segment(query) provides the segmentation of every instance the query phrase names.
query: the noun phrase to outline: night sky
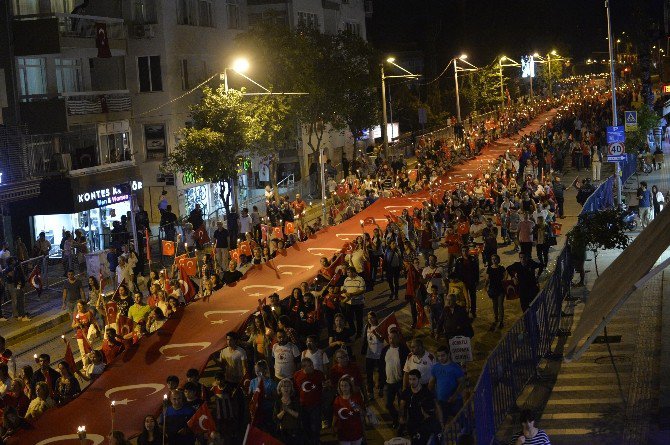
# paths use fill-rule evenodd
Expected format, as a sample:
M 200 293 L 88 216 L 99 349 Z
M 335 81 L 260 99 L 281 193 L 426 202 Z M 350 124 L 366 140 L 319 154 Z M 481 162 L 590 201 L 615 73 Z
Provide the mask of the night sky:
M 607 51 L 607 27 L 604 0 L 374 0 L 374 15 L 368 23 L 368 38 L 374 45 L 385 53 L 406 50 L 422 50 L 426 56 L 426 74 L 441 70 L 444 62 L 461 53 L 467 53 L 470 61 L 478 65 L 485 65 L 492 62 L 496 57 L 503 54 L 518 60 L 521 55 L 537 52 L 545 54 L 556 48 L 562 55 L 573 57 L 576 61 L 583 61 L 595 51 Z M 634 12 L 636 7 L 642 16 L 652 17 L 662 26 L 663 15 L 662 0 L 611 0 L 612 20 L 615 37 L 626 31 L 630 35 L 636 31 Z

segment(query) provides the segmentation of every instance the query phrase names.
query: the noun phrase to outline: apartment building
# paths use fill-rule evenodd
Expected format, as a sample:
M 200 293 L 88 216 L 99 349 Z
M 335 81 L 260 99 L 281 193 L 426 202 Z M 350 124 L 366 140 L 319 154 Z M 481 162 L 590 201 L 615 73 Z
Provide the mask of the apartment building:
M 16 152 L 14 169 L 16 182 L 7 184 L 8 190 L 28 181 L 36 184 L 20 196 L 2 196 L 4 211 L 10 216 L 11 224 L 5 224 L 4 235 L 7 240 L 20 235 L 26 241 L 43 230 L 54 246 L 58 247 L 63 230 L 83 229 L 87 233 L 92 247 L 99 248 L 108 242 L 111 222 L 130 210 L 130 198 L 142 190 L 142 180 L 133 151 L 131 99 L 126 81 L 127 45 L 127 29 L 123 14 L 122 2 L 94 0 L 2 0 L 7 25 L 0 35 L 3 103 L 2 114 L 10 149 Z
M 347 30 L 366 39 L 366 18 L 372 15 L 372 2 L 364 0 L 248 0 L 248 22 L 250 27 L 261 25 L 268 22 L 286 25 L 293 29 L 304 26 L 313 27 L 327 34 L 334 34 Z M 280 152 L 278 178 L 281 179 L 291 174 L 301 177 L 307 177 L 310 164 L 318 161 L 318 153 L 313 153 L 308 145 L 308 132 L 301 127 L 301 135 L 294 146 L 288 147 Z M 351 159 L 355 149 L 356 141 L 348 130 L 332 130 L 325 131 L 322 143 L 326 157 L 332 159 L 335 166 L 340 163 L 343 153 Z

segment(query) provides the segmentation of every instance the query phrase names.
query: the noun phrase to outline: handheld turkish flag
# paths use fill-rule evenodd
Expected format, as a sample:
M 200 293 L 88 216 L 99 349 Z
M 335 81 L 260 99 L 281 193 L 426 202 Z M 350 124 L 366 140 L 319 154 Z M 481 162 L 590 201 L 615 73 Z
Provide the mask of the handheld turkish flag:
M 105 311 L 106 321 L 108 325 L 116 322 L 116 320 L 118 313 L 118 308 L 117 304 L 113 301 L 109 301 L 105 306 Z
M 199 434 L 205 433 L 209 434 L 216 431 L 216 426 L 213 417 L 209 408 L 206 401 L 198 409 L 187 423 L 188 426 L 194 433 Z
M 133 332 L 135 327 L 135 322 L 130 318 L 119 313 L 117 321 L 117 331 L 119 336 L 124 336 Z
M 202 246 L 210 242 L 210 239 L 208 234 L 204 223 L 196 230 L 195 231 L 195 238 L 200 246 Z
M 172 241 L 163 240 L 162 243 L 162 254 L 165 256 L 174 256 L 175 254 L 175 243 Z
M 288 221 L 286 222 L 285 223 L 285 233 L 288 235 L 294 234 L 295 232 L 295 226 L 293 222 Z
M 376 222 L 374 217 L 366 217 L 364 220 L 364 225 L 376 225 Z
M 273 227 L 272 232 L 272 239 L 283 239 L 284 237 L 282 230 L 282 227 Z
M 262 238 L 261 238 L 263 243 L 267 243 L 268 242 L 268 238 L 269 226 L 264 224 L 262 225 L 261 226 L 261 234 Z
M 239 260 L 240 254 L 238 249 L 231 249 L 229 255 L 230 255 L 230 259 L 235 261 L 235 262 L 239 264 Z
M 37 292 L 38 296 L 41 294 L 43 285 L 42 284 L 41 272 L 40 267 L 36 265 L 32 271 L 28 278 L 29 283 L 33 286 Z
M 197 262 L 197 258 L 188 257 L 181 260 L 178 267 L 185 270 L 186 274 L 189 276 L 193 276 L 197 275 L 198 269 Z
M 252 426 L 249 429 L 244 445 L 284 445 L 283 443 L 268 433 L 265 432 L 256 427 Z
M 250 244 L 248 241 L 244 241 L 239 243 L 238 249 L 240 253 L 245 255 L 249 258 L 252 254 Z
M 70 371 L 74 373 L 76 370 L 76 364 L 74 358 L 73 352 L 69 341 L 64 339 L 64 340 L 66 347 L 64 358 L 64 360 L 68 365 L 70 367 Z
M 180 284 L 184 297 L 186 303 L 188 303 L 195 297 L 196 293 L 196 285 L 191 279 L 184 266 L 179 268 L 180 274 Z
M 420 329 L 424 327 L 429 325 L 429 321 L 425 311 L 425 309 L 421 301 L 421 298 L 416 298 L 415 301 L 417 313 L 416 329 Z
M 395 328 L 398 332 L 400 338 L 403 343 L 404 340 L 400 326 L 394 313 L 392 313 L 385 318 L 377 325 L 376 331 L 388 342 L 389 335 L 389 331 Z
M 249 404 L 250 416 L 250 423 L 252 427 L 260 422 L 261 413 L 260 408 L 261 403 L 264 397 L 264 383 L 262 378 L 261 378 L 258 386 L 255 390 L 253 394 Z

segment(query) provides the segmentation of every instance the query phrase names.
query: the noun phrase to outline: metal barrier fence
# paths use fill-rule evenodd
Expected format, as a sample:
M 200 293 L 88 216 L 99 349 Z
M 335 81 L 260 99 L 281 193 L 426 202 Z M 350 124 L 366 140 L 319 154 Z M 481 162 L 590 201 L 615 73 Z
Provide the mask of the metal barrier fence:
M 569 250 L 566 245 L 556 260 L 556 267 L 545 286 L 519 320 L 515 322 L 507 333 L 489 355 L 470 398 L 466 400 L 462 409 L 447 426 L 444 431 L 443 444 L 454 444 L 462 433 L 472 434 L 480 445 L 494 443 L 496 431 L 509 415 L 516 407 L 518 398 L 526 386 L 537 374 L 537 368 L 541 359 L 551 355 L 553 341 L 559 333 L 564 298 L 569 295 L 573 271 Z M 615 179 L 612 175 L 598 187 L 585 203 L 580 214 L 604 209 L 614 206 L 613 196 Z M 630 154 L 621 166 L 623 184 L 636 170 L 636 157 Z

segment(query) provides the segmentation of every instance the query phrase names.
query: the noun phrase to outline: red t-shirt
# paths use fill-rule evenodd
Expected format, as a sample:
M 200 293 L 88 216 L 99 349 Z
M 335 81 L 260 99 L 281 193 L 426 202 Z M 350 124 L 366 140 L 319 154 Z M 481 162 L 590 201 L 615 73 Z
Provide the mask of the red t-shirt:
M 341 367 L 340 365 L 336 364 L 331 367 L 330 374 L 330 378 L 332 383 L 334 387 L 337 387 L 339 381 L 343 376 L 347 376 L 353 379 L 354 383 L 358 388 L 362 387 L 363 382 L 361 373 L 359 368 L 357 364 L 351 361 L 345 368 Z
M 302 369 L 295 373 L 293 379 L 295 388 L 299 395 L 300 405 L 306 407 L 318 406 L 321 404 L 323 384 L 325 377 L 322 371 L 316 370 L 309 374 L 308 374 Z
M 364 408 L 361 397 L 357 394 L 353 394 L 349 399 L 345 399 L 338 395 L 333 404 L 333 411 L 337 430 L 338 440 L 343 441 L 355 441 L 363 438 L 363 426 L 360 413 Z

